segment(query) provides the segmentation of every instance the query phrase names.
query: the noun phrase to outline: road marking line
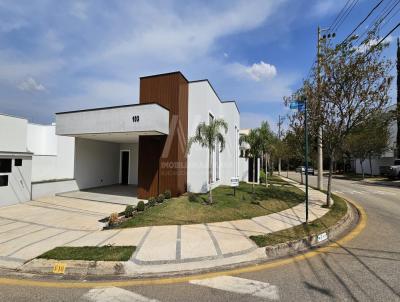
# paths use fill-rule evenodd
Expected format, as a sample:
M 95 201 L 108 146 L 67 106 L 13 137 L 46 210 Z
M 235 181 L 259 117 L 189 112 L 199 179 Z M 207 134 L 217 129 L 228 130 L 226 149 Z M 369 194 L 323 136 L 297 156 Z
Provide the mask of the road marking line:
M 119 286 L 120 287 L 151 285 L 161 285 L 181 283 L 196 279 L 203 279 L 230 274 L 228 275 L 238 275 L 244 273 L 255 272 L 278 267 L 284 265 L 290 264 L 311 258 L 330 251 L 331 249 L 338 248 L 347 242 L 351 241 L 361 233 L 366 226 L 367 218 L 365 211 L 358 203 L 346 196 L 341 195 L 341 197 L 352 203 L 358 210 L 360 215 L 360 219 L 356 227 L 345 236 L 337 241 L 315 250 L 289 258 L 268 262 L 263 264 L 253 265 L 236 269 L 213 272 L 190 276 L 162 278 L 158 279 L 141 279 L 121 281 L 94 281 L 90 282 L 52 281 L 44 281 L 9 278 L 0 278 L 0 285 L 25 286 L 57 288 L 93 288 Z
M 221 276 L 212 278 L 196 280 L 192 280 L 188 283 L 222 290 L 242 294 L 246 294 L 266 299 L 275 300 L 279 300 L 278 287 L 265 282 L 264 282 L 236 277 L 226 276 Z
M 160 302 L 157 300 L 148 298 L 130 291 L 126 290 L 116 287 L 106 287 L 104 288 L 97 288 L 89 290 L 86 294 L 82 296 L 82 300 L 83 299 L 87 301 L 100 302 L 108 302 L 112 301 L 125 302 Z

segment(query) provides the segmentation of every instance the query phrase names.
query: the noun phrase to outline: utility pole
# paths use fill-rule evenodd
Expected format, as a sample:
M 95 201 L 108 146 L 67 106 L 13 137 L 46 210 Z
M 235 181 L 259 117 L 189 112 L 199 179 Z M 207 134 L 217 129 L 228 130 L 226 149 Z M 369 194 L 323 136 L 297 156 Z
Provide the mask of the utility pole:
M 318 175 L 317 186 L 319 190 L 323 190 L 323 130 L 321 125 L 318 130 L 317 144 L 318 158 L 317 163 L 318 161 Z M 330 30 L 328 29 L 321 29 L 318 25 L 317 34 L 317 94 L 318 102 L 320 102 L 320 84 L 321 80 L 320 75 L 320 43 L 323 39 L 326 43 L 327 39 L 335 38 L 336 34 L 334 33 L 330 34 L 321 36 L 321 32 Z
M 308 209 L 309 207 L 309 202 L 308 183 L 308 130 L 307 123 L 308 125 L 307 117 L 308 113 L 307 112 L 307 99 L 304 99 L 304 121 L 305 141 L 305 185 L 306 205 L 306 224 L 308 223 L 309 217 Z M 302 173 L 301 170 L 300 173 Z
M 322 132 L 322 127 L 319 127 L 318 132 L 317 142 L 318 158 L 318 177 L 317 186 L 319 190 L 323 190 L 323 154 L 322 137 L 323 133 Z M 321 39 L 320 35 L 321 31 L 319 26 L 318 25 L 317 38 L 317 91 L 318 101 L 319 101 L 320 79 L 320 39 Z
M 396 146 L 397 150 L 397 154 L 394 155 L 398 157 L 396 158 L 400 158 L 400 40 L 398 37 L 397 39 L 397 113 L 396 117 L 397 123 L 397 144 Z

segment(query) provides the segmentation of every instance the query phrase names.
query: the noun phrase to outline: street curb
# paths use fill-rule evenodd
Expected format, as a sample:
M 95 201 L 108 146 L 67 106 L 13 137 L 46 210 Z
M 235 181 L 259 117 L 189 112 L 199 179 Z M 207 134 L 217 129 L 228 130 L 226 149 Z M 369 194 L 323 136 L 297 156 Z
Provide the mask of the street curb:
M 357 208 L 350 202 L 344 198 L 347 206 L 347 211 L 345 215 L 334 225 L 330 227 L 324 232 L 322 232 L 327 234 L 327 239 L 323 240 L 318 240 L 318 236 L 321 234 L 309 236 L 301 239 L 270 246 L 265 246 L 265 253 L 269 260 L 285 257 L 289 257 L 307 250 L 314 249 L 320 247 L 329 243 L 334 243 L 334 239 L 345 233 L 350 230 L 351 227 L 357 224 L 359 220 L 360 214 Z

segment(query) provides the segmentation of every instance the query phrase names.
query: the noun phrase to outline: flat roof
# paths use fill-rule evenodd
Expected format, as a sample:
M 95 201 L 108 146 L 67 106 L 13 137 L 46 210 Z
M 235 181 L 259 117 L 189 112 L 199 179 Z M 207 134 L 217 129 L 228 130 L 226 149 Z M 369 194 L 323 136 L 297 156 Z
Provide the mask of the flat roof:
M 74 113 L 91 111 L 102 110 L 114 109 L 121 108 L 131 107 L 147 105 L 153 104 L 151 105 L 157 105 L 169 111 L 169 109 L 164 106 L 160 104 L 155 102 L 150 102 L 152 103 L 147 103 L 139 104 L 141 103 L 135 104 L 120 105 L 116 106 L 102 107 L 95 108 L 85 109 L 70 111 L 61 112 L 55 113 L 56 115 L 59 114 L 63 114 Z
M 161 73 L 152 75 L 144 76 L 140 77 L 140 79 L 144 79 L 149 78 L 157 77 L 170 75 L 177 74 L 181 75 L 186 81 L 186 82 L 190 83 L 189 82 L 186 77 L 185 77 L 181 71 L 175 71 L 173 72 Z

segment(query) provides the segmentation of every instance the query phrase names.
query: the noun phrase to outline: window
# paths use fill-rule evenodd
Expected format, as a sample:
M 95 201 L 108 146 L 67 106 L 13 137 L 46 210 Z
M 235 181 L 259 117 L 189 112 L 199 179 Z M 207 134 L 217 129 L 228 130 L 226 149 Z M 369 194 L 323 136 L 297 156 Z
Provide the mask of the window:
M 4 186 L 8 186 L 8 175 L 0 175 L 0 187 Z
M 14 165 L 17 166 L 22 166 L 22 159 L 15 159 Z
M 218 181 L 220 177 L 219 172 L 219 165 L 220 149 L 218 141 L 216 144 L 216 151 L 215 149 L 216 153 L 216 180 Z
M 0 158 L 0 173 L 11 173 L 12 171 L 11 164 L 12 166 L 12 160 L 10 159 Z
M 210 162 L 211 168 L 210 166 L 211 176 L 210 174 L 211 182 L 215 181 L 214 180 L 214 156 L 216 155 L 212 154 L 211 153 L 211 158 Z M 215 117 L 211 114 L 209 114 L 209 124 L 211 124 L 213 122 L 214 118 Z

